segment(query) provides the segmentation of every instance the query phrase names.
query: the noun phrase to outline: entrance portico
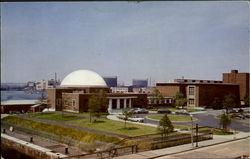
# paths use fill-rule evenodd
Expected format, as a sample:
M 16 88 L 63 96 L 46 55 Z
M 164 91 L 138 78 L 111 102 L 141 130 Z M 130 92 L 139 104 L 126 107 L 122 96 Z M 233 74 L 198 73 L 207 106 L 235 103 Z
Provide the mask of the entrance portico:
M 132 106 L 132 99 L 134 98 L 138 98 L 135 96 L 124 96 L 122 97 L 108 97 L 109 101 L 108 110 L 110 112 L 114 109 L 122 109 L 131 108 Z

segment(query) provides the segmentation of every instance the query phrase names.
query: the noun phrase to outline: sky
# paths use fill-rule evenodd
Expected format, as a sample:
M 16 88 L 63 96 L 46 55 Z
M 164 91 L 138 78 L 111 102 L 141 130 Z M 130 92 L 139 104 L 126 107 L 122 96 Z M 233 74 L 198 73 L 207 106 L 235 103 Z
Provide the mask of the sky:
M 54 78 L 55 71 L 61 80 L 70 72 L 81 69 L 93 70 L 102 76 L 118 76 L 118 81 L 130 86 L 132 79 L 151 79 L 151 83 L 160 82 L 167 82 L 176 78 L 181 78 L 217 80 L 222 80 L 222 74 L 237 68 L 240 72 L 249 72 L 249 2 L 222 1 L 186 2 L 161 2 L 153 1 L 151 2 L 34 2 L 9 2 L 1 3 L 1 82 L 18 82 L 37 81 Z

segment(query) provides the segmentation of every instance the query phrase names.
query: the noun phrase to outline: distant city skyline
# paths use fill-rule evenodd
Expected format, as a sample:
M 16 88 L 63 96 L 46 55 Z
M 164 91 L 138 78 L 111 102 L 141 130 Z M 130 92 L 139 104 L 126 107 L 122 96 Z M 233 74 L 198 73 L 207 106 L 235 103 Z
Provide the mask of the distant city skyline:
M 73 71 L 81 69 L 93 70 L 102 76 L 117 76 L 119 82 L 124 82 L 125 85 L 132 85 L 132 79 L 150 79 L 155 82 L 166 82 L 178 78 L 222 80 L 222 73 L 226 73 L 236 68 L 240 72 L 249 72 L 249 2 L 218 1 L 214 2 L 209 1 L 197 2 L 168 2 L 47 2 L 7 2 L 1 3 L 1 82 L 16 82 L 39 81 L 43 79 L 53 79 L 55 71 L 60 80 Z

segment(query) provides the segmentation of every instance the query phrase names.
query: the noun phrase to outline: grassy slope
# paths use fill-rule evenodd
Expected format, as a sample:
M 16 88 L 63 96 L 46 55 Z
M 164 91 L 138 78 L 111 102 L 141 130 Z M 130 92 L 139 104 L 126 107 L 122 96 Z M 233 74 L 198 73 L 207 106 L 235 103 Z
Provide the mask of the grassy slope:
M 124 128 L 124 122 L 115 121 L 107 119 L 98 119 L 98 122 L 94 123 L 89 123 L 89 121 L 87 120 L 81 120 L 77 121 L 67 122 L 67 124 L 75 125 L 76 126 L 85 127 L 98 130 L 115 133 L 130 136 L 134 136 L 143 135 L 147 134 L 158 133 L 157 129 L 153 127 L 148 126 L 144 126 L 135 124 L 127 123 L 127 128 Z
M 19 117 L 13 116 L 9 116 L 1 120 L 18 125 L 38 130 L 43 131 L 54 134 L 59 135 L 65 136 L 87 143 L 91 143 L 96 141 L 113 142 L 117 142 L 121 139 L 120 138 L 106 135 L 88 132 L 71 128 L 55 125 L 35 121 L 21 118 Z
M 52 112 L 45 112 L 47 113 L 43 113 L 31 114 L 28 116 L 32 117 L 42 119 L 54 121 L 67 121 L 71 120 L 84 119 L 84 117 L 74 116 L 75 115 L 64 114 Z
M 179 115 L 168 115 L 169 119 L 172 121 L 191 121 L 191 118 L 189 116 Z M 148 118 L 159 120 L 164 116 L 162 115 L 149 115 Z M 197 118 L 193 118 L 193 121 L 197 120 Z

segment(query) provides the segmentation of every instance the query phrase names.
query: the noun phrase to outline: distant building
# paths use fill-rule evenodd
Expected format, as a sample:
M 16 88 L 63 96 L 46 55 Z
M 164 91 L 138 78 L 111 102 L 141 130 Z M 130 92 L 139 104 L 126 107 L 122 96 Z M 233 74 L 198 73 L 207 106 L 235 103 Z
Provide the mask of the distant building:
M 174 78 L 173 83 L 208 83 L 206 84 L 210 83 L 212 84 L 215 83 L 224 83 L 222 81 L 214 80 L 204 80 L 190 79 L 175 79 Z
M 113 94 L 114 93 L 128 93 L 129 91 L 128 92 L 128 87 L 124 86 L 119 86 L 121 87 L 112 87 L 110 88 Z
M 148 80 L 134 79 L 133 78 L 132 84 L 133 88 L 137 88 L 148 87 Z
M 136 93 L 141 93 L 152 94 L 155 88 L 156 87 L 148 87 L 140 88 L 136 87 L 138 88 L 133 88 L 133 92 Z
M 2 101 L 1 104 L 1 113 L 9 113 L 26 112 L 30 111 L 32 106 L 37 104 L 40 101 L 36 100 L 9 100 L 7 101 Z
M 249 77 L 250 79 L 249 73 L 239 73 L 238 70 L 231 70 L 231 73 L 223 73 L 223 83 L 228 83 L 239 84 L 240 94 L 240 100 L 243 101 L 245 97 L 249 96 Z
M 113 87 L 117 87 L 117 76 L 109 77 L 105 76 L 107 77 L 103 77 L 104 80 L 109 88 Z
M 43 80 L 39 82 L 36 83 L 36 90 L 40 91 L 41 90 L 45 90 L 50 88 L 54 88 L 59 85 L 59 82 L 53 79 L 49 80 Z

